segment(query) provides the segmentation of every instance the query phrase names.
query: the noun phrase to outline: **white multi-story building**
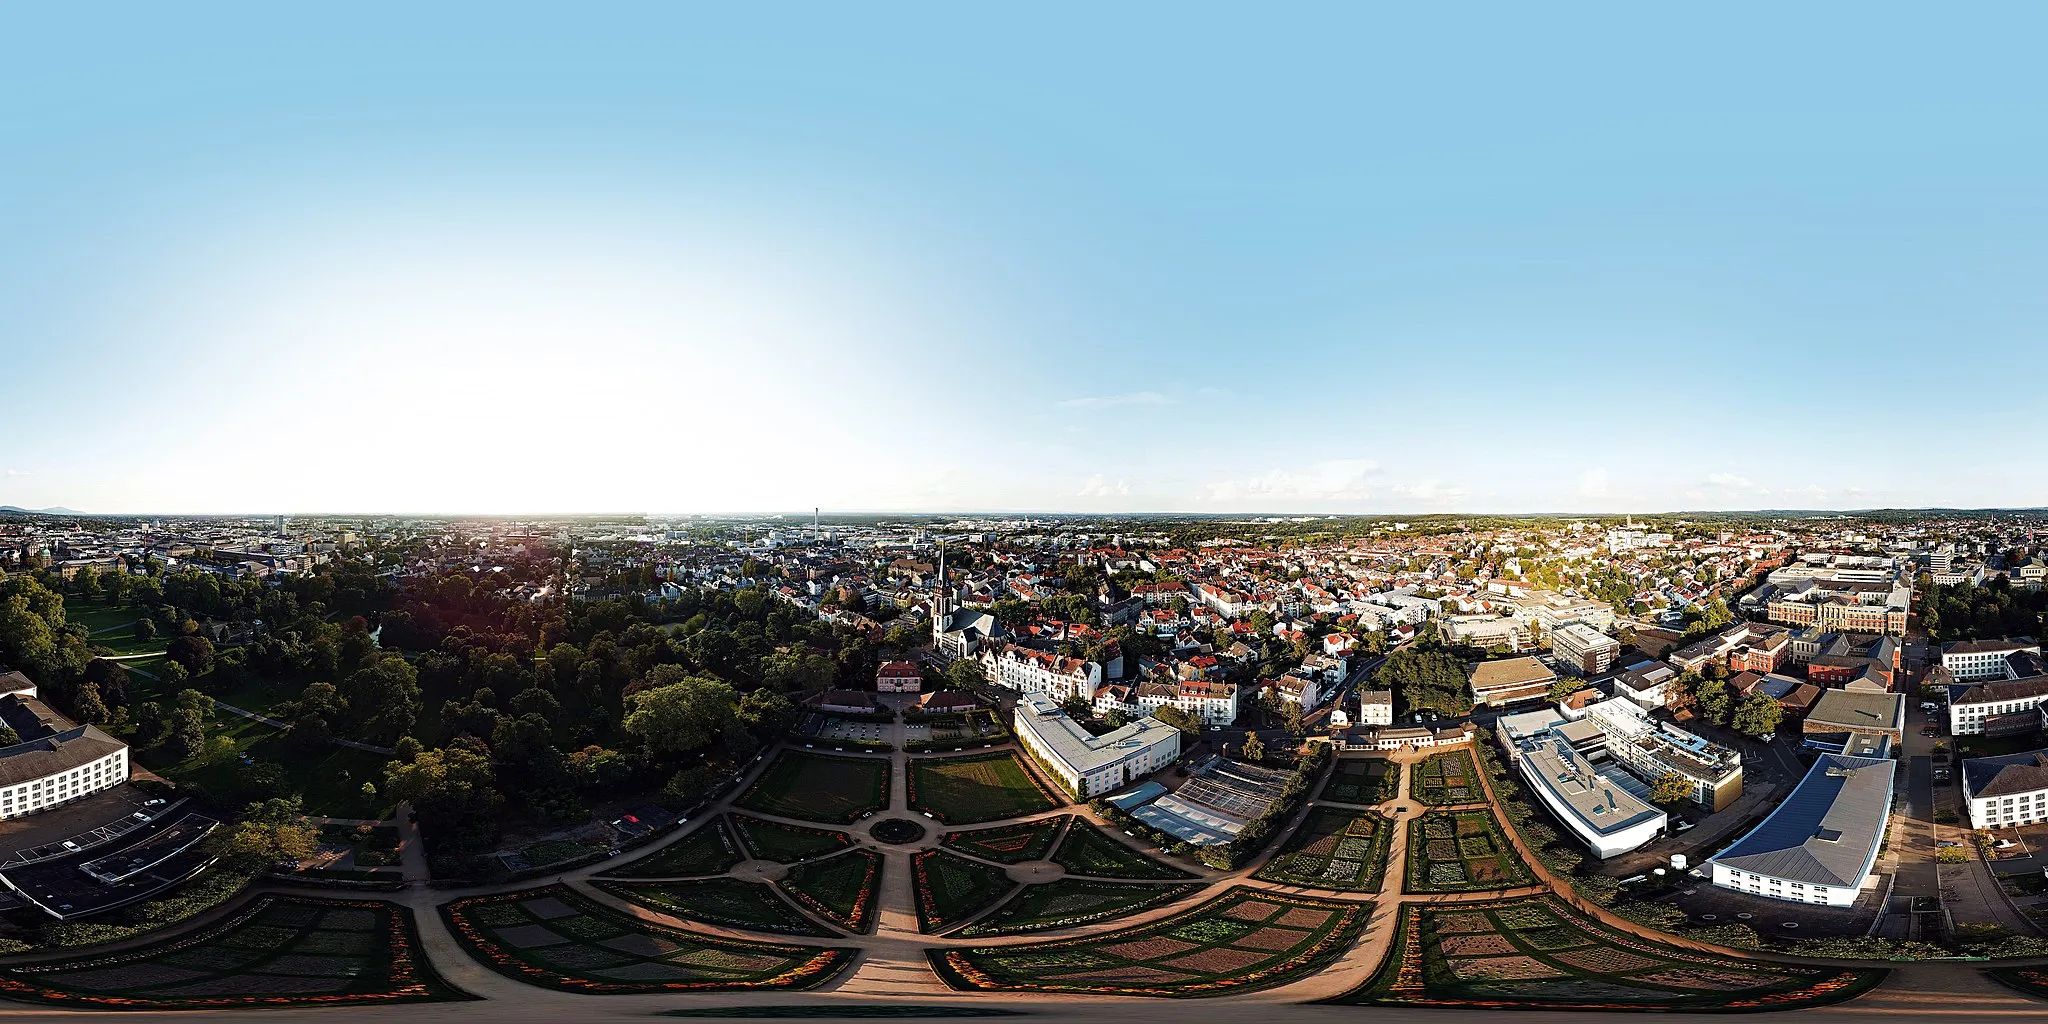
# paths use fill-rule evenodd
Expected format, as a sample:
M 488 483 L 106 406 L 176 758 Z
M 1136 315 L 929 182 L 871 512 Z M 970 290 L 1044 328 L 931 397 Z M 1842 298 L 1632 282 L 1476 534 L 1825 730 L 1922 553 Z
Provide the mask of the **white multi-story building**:
M 1010 644 L 985 647 L 980 656 L 985 675 L 993 683 L 1027 696 L 1045 696 L 1056 702 L 1078 697 L 1093 703 L 1102 684 L 1102 670 L 1099 664 Z
M 1072 794 L 1083 801 L 1114 790 L 1172 764 L 1180 754 L 1181 730 L 1152 718 L 1140 719 L 1100 736 L 1092 735 L 1068 717 L 1053 700 L 1033 696 L 1019 703 L 1013 718 L 1014 731 L 1021 745 Z
M 1273 680 L 1272 686 L 1282 701 L 1299 705 L 1305 713 L 1320 706 L 1324 698 L 1324 692 L 1321 683 L 1314 677 L 1291 673 Z
M 1393 692 L 1388 690 L 1359 690 L 1360 724 L 1367 726 L 1390 726 L 1393 721 Z
M 2029 825 L 2048 821 L 2048 750 L 2035 750 L 2001 756 L 1965 759 L 1962 763 L 1962 785 L 1971 829 L 1988 829 Z
M 1862 888 L 1875 882 L 1872 872 L 1884 836 L 1894 793 L 1896 761 L 1824 753 L 1799 783 L 1755 829 L 1709 860 L 1713 885 L 1768 898 L 1834 906 L 1851 906 Z
M 1196 716 L 1210 725 L 1226 725 L 1235 721 L 1239 712 L 1239 688 L 1234 683 L 1196 679 L 1173 681 L 1156 680 L 1138 684 L 1135 701 L 1147 715 L 1161 707 L 1172 707 Z
M 1742 794 L 1743 772 L 1740 753 L 1672 725 L 1654 720 L 1639 705 L 1622 698 L 1613 698 L 1586 706 L 1586 719 L 1603 734 L 1607 753 L 1648 783 L 1672 773 L 1689 782 L 1693 802 L 1716 812 L 1725 808 Z
M 1529 788 L 1594 855 L 1604 860 L 1639 848 L 1660 836 L 1668 824 L 1667 814 L 1649 804 L 1647 786 L 1627 773 L 1617 770 L 1599 771 L 1561 735 L 1548 731 L 1521 743 L 1516 763 Z
M 2021 652 L 2040 657 L 2041 650 L 2038 644 L 2030 641 L 2000 640 L 1977 640 L 1948 643 L 1941 646 L 1941 664 L 1957 682 L 1968 682 L 1989 679 L 2017 678 L 2012 656 Z
M 1550 633 L 1552 652 L 1561 668 L 1582 676 L 1594 676 L 1606 672 L 1612 665 L 1620 650 L 1619 641 L 1583 623 L 1574 622 L 1562 625 Z
M 77 725 L 35 699 L 32 682 L 25 693 L 17 687 L 0 698 L 0 719 L 20 736 L 19 742 L 0 750 L 0 820 L 42 812 L 124 783 L 129 779 L 128 746 L 92 725 Z

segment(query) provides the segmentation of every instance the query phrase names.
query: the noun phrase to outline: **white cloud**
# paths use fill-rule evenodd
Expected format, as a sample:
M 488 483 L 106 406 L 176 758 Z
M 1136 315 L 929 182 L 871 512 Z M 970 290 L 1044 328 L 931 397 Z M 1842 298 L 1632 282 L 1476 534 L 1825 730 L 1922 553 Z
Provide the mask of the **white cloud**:
M 32 475 L 31 471 L 19 469 L 10 468 L 5 471 L 6 477 L 26 477 Z
M 1745 491 L 1760 495 L 1767 495 L 1771 493 L 1770 489 L 1759 485 L 1748 478 L 1737 474 L 1725 472 L 1718 472 L 1709 475 L 1706 482 L 1711 486 L 1723 489 Z
M 1578 493 L 1581 497 L 1596 498 L 1605 498 L 1609 496 L 1610 477 L 1607 469 L 1603 467 L 1595 467 L 1584 470 L 1580 477 Z
M 1063 400 L 1057 404 L 1065 408 L 1102 409 L 1136 406 L 1153 406 L 1173 404 L 1174 400 L 1159 392 L 1147 390 L 1116 395 L 1079 397 Z
M 1427 479 L 1414 484 L 1397 485 L 1392 488 L 1395 493 L 1425 504 L 1443 506 L 1453 505 L 1465 499 L 1469 493 L 1466 488 L 1446 485 L 1436 479 Z
M 1367 479 L 1379 472 L 1379 463 L 1366 459 L 1326 460 L 1299 468 L 1277 468 L 1257 477 L 1213 483 L 1208 488 L 1210 499 L 1216 501 L 1240 501 L 1248 499 L 1279 501 L 1355 501 L 1368 499 Z
M 1091 497 L 1127 496 L 1131 493 L 1128 480 L 1120 478 L 1111 484 L 1102 474 L 1096 474 L 1087 479 L 1076 496 Z

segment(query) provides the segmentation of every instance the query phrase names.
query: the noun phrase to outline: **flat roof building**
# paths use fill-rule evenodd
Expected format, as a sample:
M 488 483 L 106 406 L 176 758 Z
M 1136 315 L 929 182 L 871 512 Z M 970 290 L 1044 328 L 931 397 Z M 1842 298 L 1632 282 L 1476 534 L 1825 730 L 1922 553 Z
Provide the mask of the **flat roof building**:
M 1604 859 L 1634 850 L 1654 840 L 1667 827 L 1667 814 L 1649 804 L 1647 786 L 1621 770 L 1598 771 L 1561 733 L 1552 732 L 1522 741 L 1516 763 L 1533 792 L 1563 825 L 1597 857 Z
M 1474 702 L 1498 707 L 1520 702 L 1545 699 L 1557 676 L 1536 657 L 1518 657 L 1474 663 L 1468 666 L 1468 681 Z
M 1054 701 L 1041 697 L 1029 697 L 1018 704 L 1014 716 L 1015 732 L 1022 746 L 1073 795 L 1084 800 L 1113 790 L 1173 763 L 1180 756 L 1180 729 L 1152 718 L 1139 719 L 1102 735 L 1092 735 L 1067 716 Z

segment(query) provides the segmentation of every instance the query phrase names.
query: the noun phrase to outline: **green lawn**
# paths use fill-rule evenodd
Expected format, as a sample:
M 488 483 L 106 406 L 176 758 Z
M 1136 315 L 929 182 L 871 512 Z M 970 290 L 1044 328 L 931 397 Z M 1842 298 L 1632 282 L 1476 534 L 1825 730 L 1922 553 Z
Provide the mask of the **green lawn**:
M 944 846 L 973 856 L 1004 863 L 1016 863 L 1045 859 L 1070 816 L 1062 816 L 982 829 L 948 832 L 942 840 Z
M 1005 750 L 994 754 L 936 758 L 913 758 L 909 764 L 909 803 L 912 808 L 930 813 L 935 819 L 955 826 L 1023 816 L 1056 808 L 1060 803 L 1037 782 L 1014 752 Z
M 1342 1002 L 1492 1009 L 1502 1007 L 1572 1011 L 1616 1010 L 1776 1011 L 1823 1005 L 1853 998 L 1878 984 L 1888 972 L 1762 962 L 1668 945 L 1606 928 L 1578 914 L 1554 898 L 1546 896 L 1510 901 L 1404 906 L 1396 924 L 1395 946 L 1376 976 Z
M 1502 890 L 1532 883 L 1533 878 L 1487 807 L 1455 811 L 1434 810 L 1410 822 L 1407 853 L 1406 891 L 1412 893 L 1466 892 Z
M 826 983 L 854 961 L 853 950 L 723 939 L 706 933 L 666 927 L 608 908 L 561 885 L 459 900 L 440 908 L 459 944 L 481 964 L 508 977 L 537 986 L 585 994 L 619 994 L 685 991 L 804 990 Z
M 1044 884 L 1027 886 L 1021 894 L 986 917 L 960 931 L 961 937 L 997 936 L 1062 928 L 1118 918 L 1167 904 L 1200 891 L 1200 884 L 1157 884 L 1114 882 L 1068 877 Z
M 1007 896 L 1015 887 L 1002 868 L 960 857 L 942 850 L 927 850 L 913 856 L 913 871 L 920 930 L 933 935 L 973 916 Z
M 874 898 L 879 886 L 884 861 L 880 853 L 858 848 L 848 853 L 795 866 L 777 885 L 804 908 L 853 932 L 865 932 L 872 924 L 874 916 Z
M 390 903 L 263 896 L 252 900 L 222 922 L 199 931 L 118 952 L 0 969 L 0 993 L 13 1000 L 48 1003 L 76 1010 L 279 1008 L 467 999 L 436 975 L 420 947 L 410 912 Z
M 1260 879 L 1285 884 L 1345 891 L 1380 892 L 1393 832 L 1392 822 L 1374 813 L 1319 806 L 1314 808 L 1289 841 L 1255 876 Z
M 1133 928 L 1050 942 L 927 950 L 927 956 L 939 977 L 956 990 L 1036 992 L 1179 997 L 1226 995 L 1274 987 L 1320 971 L 1336 960 L 1363 929 L 1371 910 L 1370 904 L 1310 899 L 1239 887 L 1184 913 Z
M 816 924 L 775 893 L 769 884 L 730 878 L 711 878 L 702 880 L 653 883 L 600 882 L 598 887 L 624 900 L 691 921 L 794 935 L 830 937 L 837 933 Z
M 731 821 L 744 846 L 756 858 L 786 863 L 792 863 L 837 852 L 851 845 L 851 838 L 844 832 L 779 823 L 740 814 L 732 814 Z
M 209 750 L 183 762 L 163 763 L 155 751 L 142 752 L 138 758 L 145 766 L 177 784 L 196 783 L 218 798 L 235 804 L 274 795 L 300 795 L 307 814 L 357 818 L 382 818 L 389 805 L 381 796 L 365 796 L 360 789 L 368 781 L 382 790 L 387 756 L 330 745 L 306 751 L 289 742 L 282 733 L 249 719 L 223 714 L 209 729 Z M 264 792 L 254 778 L 255 772 L 240 760 L 246 754 L 262 764 L 276 767 L 281 792 Z
M 790 748 L 784 749 L 735 805 L 761 812 L 801 820 L 842 823 L 855 821 L 865 814 L 888 807 L 890 764 L 886 758 L 858 758 L 827 755 Z
M 658 878 L 721 874 L 745 858 L 725 818 L 721 817 L 699 824 L 689 833 L 648 855 L 603 872 L 607 876 L 632 878 Z
M 1383 758 L 1363 758 L 1347 757 L 1339 759 L 1319 798 L 1325 800 L 1368 805 L 1383 803 L 1398 796 L 1399 766 Z
M 1098 877 L 1149 880 L 1180 880 L 1198 876 L 1155 860 L 1102 832 L 1090 823 L 1077 817 L 1069 828 L 1052 859 L 1073 874 Z

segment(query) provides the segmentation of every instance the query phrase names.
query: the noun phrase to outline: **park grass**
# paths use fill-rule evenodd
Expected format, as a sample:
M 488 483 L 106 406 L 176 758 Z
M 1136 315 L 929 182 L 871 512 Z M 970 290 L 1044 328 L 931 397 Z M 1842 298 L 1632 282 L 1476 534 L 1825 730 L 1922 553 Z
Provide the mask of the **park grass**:
M 803 908 L 852 932 L 864 934 L 871 926 L 875 916 L 875 900 L 884 863 L 882 855 L 872 850 L 856 849 L 849 853 L 796 865 L 776 885 Z
M 1002 868 L 961 857 L 943 850 L 926 850 L 913 856 L 912 863 L 920 932 L 935 934 L 972 917 L 1009 895 L 1016 887 Z
M 281 1008 L 456 1000 L 471 998 L 437 976 L 423 953 L 410 911 L 392 904 L 372 901 L 336 901 L 261 895 L 219 923 L 188 935 L 99 955 L 0 968 L 0 997 L 82 1010 L 200 1010 L 250 1007 Z
M 961 930 L 960 937 L 989 937 L 1063 928 L 1120 918 L 1176 901 L 1202 890 L 1202 884 L 1159 884 L 1116 882 L 1070 877 L 1043 884 L 1026 886 L 1022 892 L 991 914 Z
M 941 841 L 945 847 L 980 858 L 1010 864 L 1045 859 L 1071 816 L 1062 816 L 982 829 L 948 832 Z
M 597 882 L 597 887 L 625 901 L 689 921 L 800 936 L 830 937 L 836 934 L 813 921 L 775 894 L 770 884 L 731 878 L 716 877 L 696 880 L 649 883 Z
M 1198 876 L 1155 860 L 1120 842 L 1084 819 L 1075 817 L 1052 859 L 1073 874 L 1096 877 L 1143 880 L 1183 880 Z
M 1336 960 L 1363 930 L 1372 907 L 1365 903 L 1322 900 L 1238 887 L 1185 912 L 1137 927 L 1049 942 L 926 950 L 934 971 L 949 986 L 962 991 L 1000 991 L 1172 997 L 1217 996 L 1272 988 L 1320 971 Z
M 888 806 L 890 765 L 887 759 L 843 757 L 785 748 L 735 804 L 751 810 L 800 820 L 839 823 L 848 823 Z
M 909 805 L 949 825 L 972 824 L 1030 815 L 1059 807 L 1061 802 L 1036 780 L 1014 752 L 1006 750 L 990 754 L 949 757 L 913 758 L 909 765 Z
M 1346 757 L 1338 759 L 1318 799 L 1366 805 L 1376 805 L 1398 797 L 1399 765 L 1384 758 L 1365 758 Z
M 1462 747 L 1429 755 L 1411 768 L 1411 797 L 1426 805 L 1450 805 L 1477 802 L 1484 798 L 1470 752 Z
M 1385 1005 L 1493 1009 L 1748 1012 L 1791 1010 L 1840 1002 L 1870 990 L 1883 980 L 1887 971 L 1769 963 L 1658 942 L 1603 926 L 1548 895 L 1514 900 L 1403 907 L 1395 925 L 1394 946 L 1377 973 L 1360 988 L 1333 1002 Z
M 699 931 L 662 926 L 603 905 L 559 884 L 514 892 L 460 899 L 440 907 L 442 915 L 458 942 L 473 959 L 502 975 L 536 986 L 583 994 L 629 994 L 688 991 L 801 990 L 824 984 L 854 962 L 854 950 L 727 939 Z
M 1530 884 L 1534 879 L 1489 808 L 1481 807 L 1455 811 L 1433 810 L 1409 822 L 1405 892 L 1414 893 L 1444 893 L 1497 891 Z
M 1393 831 L 1392 823 L 1378 814 L 1317 805 L 1284 846 L 1253 877 L 1277 883 L 1352 892 L 1379 892 L 1386 867 Z
M 786 863 L 793 863 L 838 852 L 851 845 L 851 839 L 845 832 L 778 823 L 735 813 L 730 819 L 745 848 L 756 858 Z
M 292 743 L 285 734 L 253 720 L 217 712 L 220 717 L 208 726 L 209 748 L 183 762 L 165 762 L 156 750 L 143 751 L 138 758 L 149 769 L 180 785 L 196 784 L 218 797 L 230 798 L 248 789 L 242 755 L 279 767 L 282 795 L 300 797 L 306 814 L 353 818 L 383 819 L 390 804 L 381 796 L 388 756 L 329 744 L 307 751 Z M 364 795 L 361 787 L 368 781 L 381 791 L 375 796 Z
M 625 878 L 664 878 L 722 874 L 745 858 L 725 817 L 721 816 L 701 823 L 689 833 L 648 855 L 603 872 L 607 876 Z

